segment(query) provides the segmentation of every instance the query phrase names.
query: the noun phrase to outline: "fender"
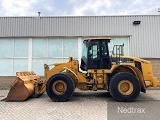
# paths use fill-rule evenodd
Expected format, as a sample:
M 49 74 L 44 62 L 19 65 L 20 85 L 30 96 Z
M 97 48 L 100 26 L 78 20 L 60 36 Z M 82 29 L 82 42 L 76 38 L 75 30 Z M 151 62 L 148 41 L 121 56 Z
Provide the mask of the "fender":
M 143 75 L 141 71 L 135 67 L 130 65 L 120 65 L 118 66 L 112 71 L 112 73 L 115 69 L 116 71 L 116 68 L 127 68 L 133 72 L 134 74 L 138 79 L 140 83 L 141 87 L 141 91 L 145 93 L 146 91 L 146 85 L 144 80 Z M 120 72 L 121 72 L 121 71 L 120 70 Z M 122 72 L 123 72 L 123 71 L 122 70 Z M 124 72 L 125 72 L 125 71 L 124 70 Z
M 74 76 L 77 80 L 78 82 L 79 80 L 79 79 L 77 75 L 74 73 L 76 72 L 74 72 L 70 69 L 66 67 L 64 67 L 64 69 L 70 71 Z
M 135 67 L 131 66 L 126 66 L 129 68 L 133 71 L 138 78 L 140 82 L 141 87 L 141 91 L 145 93 L 146 91 L 146 85 L 144 80 L 143 75 L 141 71 Z
M 75 72 L 72 70 L 66 67 L 63 68 L 69 71 L 73 74 L 76 79 L 76 82 L 79 83 L 86 83 L 87 81 L 86 77 L 83 73 L 76 71 L 78 72 Z

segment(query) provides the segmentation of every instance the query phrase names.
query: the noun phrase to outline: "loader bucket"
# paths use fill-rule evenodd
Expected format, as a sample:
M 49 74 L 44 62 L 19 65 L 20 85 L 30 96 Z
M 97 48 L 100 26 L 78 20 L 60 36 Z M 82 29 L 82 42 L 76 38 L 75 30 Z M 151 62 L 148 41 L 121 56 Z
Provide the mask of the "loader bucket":
M 34 84 L 40 80 L 40 76 L 39 78 L 35 73 L 31 72 L 17 72 L 16 74 L 17 76 L 15 80 L 11 86 L 11 88 L 6 98 L 5 97 L 5 101 L 23 101 L 32 96 L 35 92 Z

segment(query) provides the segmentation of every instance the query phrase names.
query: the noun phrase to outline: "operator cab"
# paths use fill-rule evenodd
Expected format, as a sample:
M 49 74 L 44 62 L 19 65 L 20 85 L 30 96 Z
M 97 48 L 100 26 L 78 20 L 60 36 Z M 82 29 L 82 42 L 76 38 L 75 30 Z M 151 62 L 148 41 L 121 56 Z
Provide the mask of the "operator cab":
M 93 39 L 88 39 L 83 41 L 83 49 L 81 61 L 81 65 L 80 67 L 83 71 L 87 71 L 89 69 L 110 69 L 111 67 L 111 62 L 109 53 L 108 44 L 110 42 L 110 38 L 91 38 Z

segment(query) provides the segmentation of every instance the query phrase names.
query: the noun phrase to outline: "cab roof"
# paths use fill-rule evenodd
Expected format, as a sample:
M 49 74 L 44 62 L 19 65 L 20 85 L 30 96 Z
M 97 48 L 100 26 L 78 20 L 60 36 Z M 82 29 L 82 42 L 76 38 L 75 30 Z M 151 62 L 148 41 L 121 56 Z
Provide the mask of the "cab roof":
M 111 38 L 109 37 L 96 37 L 92 38 L 87 38 L 84 40 L 111 40 Z

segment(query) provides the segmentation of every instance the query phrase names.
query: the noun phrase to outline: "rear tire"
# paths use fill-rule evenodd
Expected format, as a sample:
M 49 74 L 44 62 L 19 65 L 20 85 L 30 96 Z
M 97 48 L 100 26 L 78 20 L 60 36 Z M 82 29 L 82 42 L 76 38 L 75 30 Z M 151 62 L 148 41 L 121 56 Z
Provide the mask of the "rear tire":
M 121 72 L 116 74 L 111 78 L 109 87 L 109 91 L 111 95 L 115 100 L 123 102 L 126 101 L 133 101 L 137 98 L 140 93 L 140 85 L 139 81 L 133 74 L 125 72 Z
M 46 85 L 46 91 L 48 96 L 54 101 L 59 102 L 63 102 L 69 100 L 73 93 L 75 88 L 75 85 L 72 78 L 68 75 L 64 73 L 60 73 L 53 75 L 48 81 Z

